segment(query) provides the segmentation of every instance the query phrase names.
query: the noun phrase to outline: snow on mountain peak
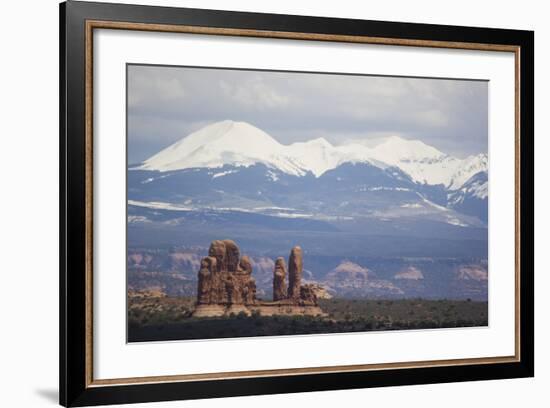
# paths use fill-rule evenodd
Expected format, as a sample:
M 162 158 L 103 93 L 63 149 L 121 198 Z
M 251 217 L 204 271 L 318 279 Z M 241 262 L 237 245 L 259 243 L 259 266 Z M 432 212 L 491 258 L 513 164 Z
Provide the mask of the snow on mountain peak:
M 306 142 L 305 141 L 306 144 L 318 146 L 324 148 L 333 148 L 334 146 L 324 138 L 322 137 L 318 137 L 320 138 L 313 139 Z
M 390 136 L 373 148 L 374 154 L 378 156 L 378 158 L 389 163 L 397 163 L 398 161 L 411 160 L 435 159 L 444 157 L 446 155 L 435 148 L 424 143 L 418 140 L 410 140 L 402 138 L 398 136 Z
M 460 167 L 456 170 L 451 179 L 448 187 L 451 189 L 458 189 L 466 183 L 467 183 L 470 178 L 477 173 L 487 171 L 488 165 L 488 156 L 485 154 L 479 154 L 470 156 L 461 161 Z
M 431 184 L 443 184 L 450 189 L 458 189 L 474 174 L 487 170 L 487 155 L 483 154 L 462 159 L 454 158 L 418 140 L 408 140 L 395 135 L 384 139 L 372 148 L 358 142 L 335 146 L 322 137 L 304 142 L 297 142 L 290 145 L 283 145 L 262 130 L 248 123 L 227 120 L 211 124 L 187 136 L 144 161 L 140 169 L 147 170 L 168 171 L 199 167 L 214 168 L 221 167 L 225 165 L 248 166 L 259 163 L 291 175 L 302 176 L 311 171 L 317 178 L 327 171 L 347 162 L 366 162 L 382 168 L 396 166 L 408 174 L 417 182 Z
M 396 136 L 392 136 L 385 139 L 373 148 L 371 154 L 374 159 L 398 167 L 409 175 L 417 182 L 433 185 L 442 184 L 447 188 L 453 190 L 460 188 L 470 177 L 481 171 L 488 171 L 487 154 L 480 154 L 461 159 L 450 156 L 418 140 L 409 140 Z
M 304 171 L 289 160 L 283 153 L 284 146 L 279 143 L 265 132 L 245 122 L 221 121 L 207 126 L 193 133 L 161 151 L 144 162 L 141 168 L 147 170 L 169 171 L 197 167 L 205 167 L 210 168 L 221 167 L 227 164 L 239 166 L 248 166 L 260 162 L 264 163 L 269 166 L 277 168 L 287 173 L 297 175 L 303 175 Z
M 319 138 L 303 142 L 297 142 L 285 147 L 285 154 L 294 162 L 298 164 L 307 171 L 311 171 L 317 178 L 325 172 L 338 166 L 342 160 L 342 154 L 331 144 L 325 138 Z

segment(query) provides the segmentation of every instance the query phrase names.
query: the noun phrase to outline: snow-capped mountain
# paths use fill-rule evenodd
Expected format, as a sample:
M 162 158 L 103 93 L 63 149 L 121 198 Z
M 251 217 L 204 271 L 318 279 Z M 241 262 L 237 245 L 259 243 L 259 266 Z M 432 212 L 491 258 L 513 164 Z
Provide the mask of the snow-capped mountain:
M 448 194 L 448 207 L 459 211 L 466 214 L 476 215 L 486 222 L 488 219 L 488 178 L 487 172 L 482 171 L 477 173 L 466 181 L 458 190 L 453 191 Z
M 485 228 L 487 221 L 487 155 L 481 155 L 460 159 L 445 154 L 423 142 L 390 137 L 368 146 L 361 143 L 353 143 L 335 146 L 323 138 L 287 145 L 283 145 L 261 130 L 247 123 L 224 121 L 207 126 L 159 152 L 128 173 L 128 200 L 132 207 L 152 210 L 168 210 L 174 213 L 189 211 L 228 211 L 297 220 L 350 222 L 353 229 L 360 219 L 377 220 L 397 226 L 396 220 L 414 220 L 424 227 L 433 222 L 458 227 Z M 130 221 L 141 222 L 149 216 L 137 210 Z M 387 234 L 385 226 L 380 231 Z
M 248 166 L 258 163 L 262 163 L 270 167 L 278 169 L 288 174 L 297 175 L 304 175 L 304 170 L 284 154 L 285 147 L 263 131 L 247 123 L 242 122 L 222 121 L 207 126 L 193 133 L 161 151 L 145 161 L 139 169 L 146 170 L 155 170 L 163 172 L 191 168 L 217 168 L 225 165 Z
M 226 166 L 248 167 L 254 164 L 262 164 L 272 169 L 294 176 L 304 176 L 309 173 L 317 177 L 345 163 L 367 163 L 383 169 L 394 166 L 408 174 L 415 182 L 433 185 L 442 184 L 450 190 L 457 190 L 473 175 L 487 170 L 487 155 L 482 154 L 461 159 L 450 156 L 418 140 L 407 140 L 396 136 L 384 139 L 373 147 L 356 142 L 348 144 L 335 146 L 323 138 L 286 145 L 281 144 L 265 132 L 245 122 L 236 122 L 227 120 L 209 125 L 191 134 L 144 161 L 137 169 L 163 172 L 193 168 L 220 168 Z

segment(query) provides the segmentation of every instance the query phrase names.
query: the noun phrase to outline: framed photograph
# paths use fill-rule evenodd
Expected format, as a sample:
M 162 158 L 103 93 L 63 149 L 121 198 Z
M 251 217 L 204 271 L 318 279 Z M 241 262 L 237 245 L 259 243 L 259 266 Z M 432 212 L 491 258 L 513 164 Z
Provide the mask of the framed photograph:
M 60 404 L 77 406 L 523 377 L 534 376 L 533 292 L 534 288 L 534 167 L 534 32 L 525 31 L 68 1 L 60 6 L 60 193 Z

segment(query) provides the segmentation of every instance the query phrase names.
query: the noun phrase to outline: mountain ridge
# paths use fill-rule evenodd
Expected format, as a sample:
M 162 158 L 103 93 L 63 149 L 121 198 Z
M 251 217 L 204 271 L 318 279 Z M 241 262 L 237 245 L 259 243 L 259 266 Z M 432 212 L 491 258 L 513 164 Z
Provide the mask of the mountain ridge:
M 164 172 L 194 168 L 219 168 L 229 165 L 240 167 L 246 167 L 260 163 L 268 167 L 290 175 L 301 177 L 309 173 L 319 177 L 345 163 L 367 163 L 383 169 L 394 166 L 408 174 L 415 182 L 432 185 L 443 184 L 448 190 L 458 190 L 474 175 L 487 170 L 488 159 L 486 154 L 471 155 L 464 159 L 452 157 L 418 140 L 409 140 L 393 135 L 372 148 L 357 142 L 335 146 L 322 137 L 307 141 L 284 145 L 262 130 L 248 123 L 226 120 L 205 126 L 155 154 L 133 169 Z

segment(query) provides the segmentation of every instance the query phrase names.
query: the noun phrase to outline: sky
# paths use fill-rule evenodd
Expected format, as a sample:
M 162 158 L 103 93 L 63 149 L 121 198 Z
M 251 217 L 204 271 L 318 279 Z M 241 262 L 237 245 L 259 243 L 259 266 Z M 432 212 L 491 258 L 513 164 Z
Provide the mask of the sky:
M 141 162 L 164 148 L 206 125 L 223 120 L 245 121 L 265 131 L 281 143 L 286 144 L 323 137 L 333 144 L 338 145 L 358 140 L 367 143 L 388 136 L 396 136 L 423 141 L 445 153 L 462 158 L 473 154 L 488 153 L 488 82 L 461 80 L 286 72 L 138 65 L 129 65 L 127 81 L 128 129 L 128 160 L 130 164 Z

